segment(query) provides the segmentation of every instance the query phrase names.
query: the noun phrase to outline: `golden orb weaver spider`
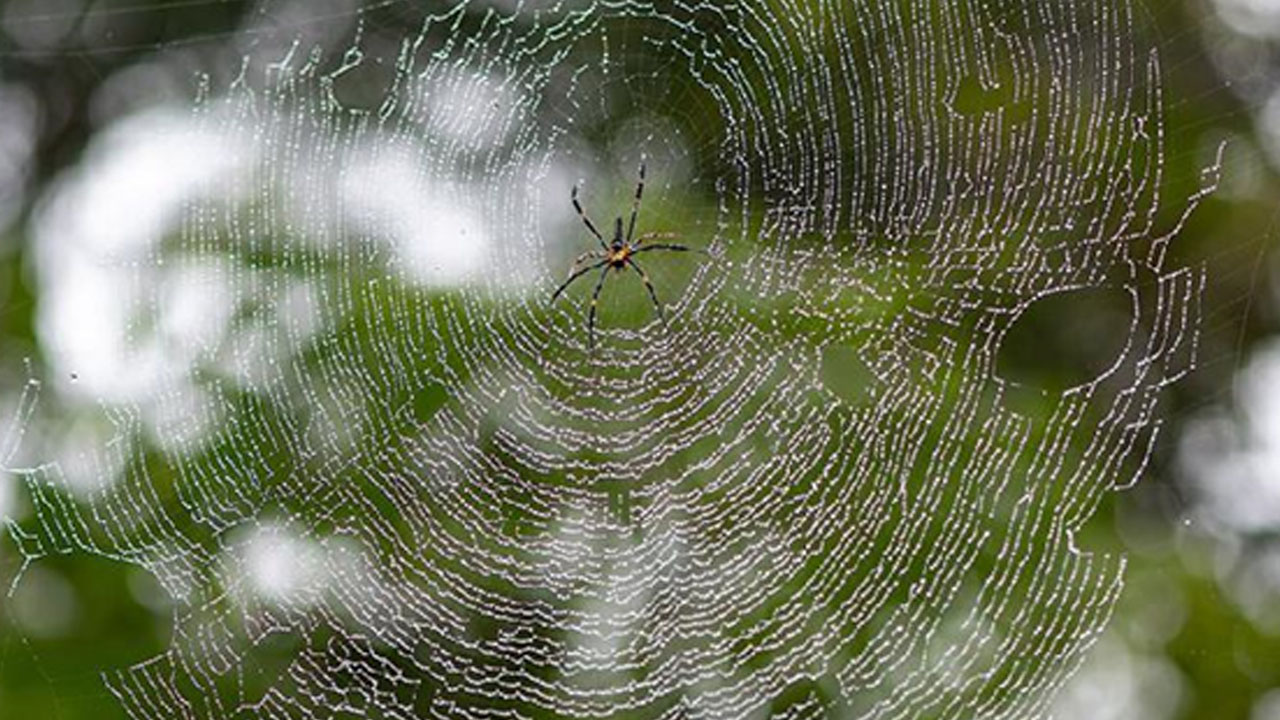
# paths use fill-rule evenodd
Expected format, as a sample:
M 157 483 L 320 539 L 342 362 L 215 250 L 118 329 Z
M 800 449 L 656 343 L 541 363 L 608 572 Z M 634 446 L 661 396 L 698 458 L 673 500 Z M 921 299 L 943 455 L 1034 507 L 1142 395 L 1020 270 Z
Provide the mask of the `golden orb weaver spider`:
M 672 243 L 660 243 L 644 244 L 647 240 L 676 238 L 677 234 L 673 232 L 648 232 L 635 237 L 634 233 L 645 182 L 645 165 L 642 161 L 639 170 L 639 178 L 636 188 L 629 223 L 624 237 L 623 220 L 619 215 L 615 221 L 615 229 L 612 241 L 607 242 L 584 211 L 578 199 L 578 185 L 573 186 L 571 197 L 573 206 L 587 228 L 600 243 L 600 249 L 586 252 L 576 258 L 570 268 L 572 274 L 552 293 L 551 302 L 555 301 L 574 281 L 593 270 L 602 268 L 591 299 L 588 323 L 588 334 L 589 346 L 594 348 L 594 328 L 599 297 L 610 270 L 621 272 L 628 267 L 632 268 L 642 279 L 660 320 L 665 320 L 656 292 L 647 274 L 634 258 L 637 254 L 655 250 L 664 250 L 685 252 L 694 251 L 709 255 L 706 251 Z M 581 264 L 593 260 L 597 261 L 584 267 L 577 268 Z

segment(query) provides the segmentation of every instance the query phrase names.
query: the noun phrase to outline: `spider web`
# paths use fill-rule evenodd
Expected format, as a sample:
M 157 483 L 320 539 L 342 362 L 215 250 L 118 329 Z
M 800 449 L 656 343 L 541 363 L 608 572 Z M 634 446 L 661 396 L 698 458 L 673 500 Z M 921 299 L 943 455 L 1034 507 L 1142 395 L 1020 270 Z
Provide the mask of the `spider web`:
M 628 2 L 465 4 L 422 18 L 395 2 L 361 12 L 337 52 L 304 37 L 258 44 L 230 78 L 207 77 L 192 112 L 157 111 L 120 123 L 85 161 L 106 168 L 160 167 L 143 205 L 86 218 L 111 174 L 73 176 L 46 207 L 41 226 L 42 329 L 57 392 L 100 414 L 99 444 L 86 458 L 23 470 L 34 513 L 10 532 L 28 562 L 65 551 L 96 553 L 145 568 L 174 599 L 174 638 L 167 653 L 104 676 L 129 717 L 781 717 L 1039 717 L 1103 628 L 1122 585 L 1123 557 L 1082 551 L 1077 536 L 1105 496 L 1138 478 L 1156 433 L 1158 393 L 1193 366 L 1200 273 L 1166 265 L 1165 252 L 1185 213 L 1159 223 L 1163 137 L 1158 58 L 1136 36 L 1131 7 L 1121 2 Z M 1100 286 L 1124 290 L 1135 309 L 1117 359 L 1094 379 L 1025 398 L 996 368 L 1003 340 L 1039 300 Z M 587 280 L 553 306 L 547 299 L 573 257 L 596 246 L 568 204 L 573 184 L 600 228 L 627 212 L 640 161 L 650 170 L 639 230 L 671 232 L 714 255 L 646 255 L 667 319 L 658 322 L 636 277 L 617 274 L 605 285 L 594 351 L 586 344 Z

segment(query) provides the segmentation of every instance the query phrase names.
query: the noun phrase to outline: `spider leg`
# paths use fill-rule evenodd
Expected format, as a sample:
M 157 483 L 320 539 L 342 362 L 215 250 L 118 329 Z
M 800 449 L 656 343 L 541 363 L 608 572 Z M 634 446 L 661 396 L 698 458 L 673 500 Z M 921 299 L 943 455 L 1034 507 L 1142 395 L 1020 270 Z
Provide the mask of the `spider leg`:
M 589 313 L 588 334 L 590 348 L 594 349 L 594 327 L 597 309 L 598 299 L 605 281 L 611 268 L 606 264 L 595 287 L 591 301 Z
M 578 186 L 574 185 L 571 193 L 572 203 L 576 211 L 588 229 L 599 241 L 603 249 L 608 250 L 608 245 L 598 230 L 586 214 L 578 200 Z
M 554 302 L 561 293 L 573 282 L 584 274 L 603 265 L 607 264 L 607 260 L 579 269 L 574 272 L 556 289 L 551 298 L 551 302 Z
M 640 206 L 645 180 L 645 164 L 642 160 L 639 170 L 639 180 L 636 188 L 626 240 L 629 244 L 634 233 L 638 211 Z
M 714 258 L 708 251 L 698 248 L 691 248 L 683 245 L 666 243 L 660 243 L 644 246 L 636 249 L 631 253 L 636 254 L 647 251 L 654 250 L 668 250 L 686 252 L 698 252 Z
M 603 257 L 599 251 L 589 251 L 583 253 L 576 258 L 574 260 L 570 268 L 571 270 L 587 259 Z
M 646 240 L 655 239 L 673 239 L 679 237 L 679 234 L 675 232 L 647 232 L 638 236 L 632 246 L 638 246 Z
M 628 257 L 627 263 L 639 274 L 647 289 L 652 301 L 659 319 L 665 323 L 665 318 L 654 288 L 647 274 L 638 263 Z

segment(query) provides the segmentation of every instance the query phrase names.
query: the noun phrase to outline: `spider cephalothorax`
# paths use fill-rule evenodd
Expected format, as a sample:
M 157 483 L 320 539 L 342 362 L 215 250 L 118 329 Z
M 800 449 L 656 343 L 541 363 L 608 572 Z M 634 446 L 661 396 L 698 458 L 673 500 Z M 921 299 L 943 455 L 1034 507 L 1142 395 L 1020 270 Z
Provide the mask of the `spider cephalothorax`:
M 594 269 L 602 269 L 591 299 L 588 323 L 588 343 L 594 347 L 594 326 L 599 296 L 610 269 L 620 272 L 629 267 L 639 274 L 646 287 L 659 319 L 663 319 L 662 308 L 650 279 L 633 257 L 641 253 L 654 250 L 689 251 L 696 249 L 673 243 L 658 243 L 644 244 L 646 240 L 674 238 L 677 234 L 672 232 L 650 232 L 635 236 L 636 221 L 644 187 L 645 166 L 642 162 L 639 169 L 639 179 L 636 189 L 629 223 L 624 236 L 622 216 L 616 217 L 614 234 L 611 243 L 606 241 L 586 214 L 578 200 L 578 186 L 574 186 L 571 194 L 572 204 L 587 228 L 599 241 L 601 248 L 583 254 L 574 260 L 569 277 L 556 289 L 551 298 L 552 302 L 575 280 Z M 595 260 L 589 265 L 579 268 L 582 263 Z

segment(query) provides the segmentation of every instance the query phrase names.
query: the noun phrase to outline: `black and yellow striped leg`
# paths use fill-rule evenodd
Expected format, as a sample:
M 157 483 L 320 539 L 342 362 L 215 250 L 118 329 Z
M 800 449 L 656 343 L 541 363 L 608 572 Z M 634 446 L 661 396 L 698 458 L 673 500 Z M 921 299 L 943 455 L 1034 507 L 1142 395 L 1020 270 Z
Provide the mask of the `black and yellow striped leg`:
M 656 292 L 646 272 L 642 269 L 640 265 L 628 257 L 627 263 L 639 274 L 647 289 L 652 301 L 659 319 L 665 323 L 665 319 L 661 305 L 657 297 Z
M 611 268 L 606 264 L 601 274 L 593 293 L 590 306 L 588 327 L 589 347 L 594 349 L 594 327 L 598 303 L 598 299 L 605 281 Z
M 639 178 L 634 197 L 632 210 L 626 240 L 629 243 L 633 237 L 645 182 L 645 164 L 642 162 L 639 169 Z
M 574 272 L 556 289 L 551 298 L 551 302 L 554 302 L 563 291 L 574 281 L 581 276 L 589 271 L 607 264 L 607 260 L 602 261 L 578 270 Z
M 583 253 L 574 259 L 569 269 L 571 272 L 583 262 L 590 259 L 599 259 L 603 257 L 601 251 L 589 251 Z
M 710 257 L 714 257 L 708 251 L 698 248 L 691 248 L 683 245 L 666 243 L 661 243 L 657 244 L 647 245 L 635 249 L 632 254 L 636 254 L 653 250 L 666 250 L 686 252 L 698 252 Z
M 573 206 L 586 226 L 589 231 L 597 238 L 601 245 L 606 251 L 610 248 L 604 239 L 593 223 L 586 214 L 578 200 L 578 188 L 576 184 L 572 190 L 571 196 Z
M 653 232 L 647 232 L 640 235 L 635 239 L 634 246 L 638 247 L 642 243 L 647 240 L 658 239 L 674 239 L 679 237 L 679 234 L 675 232 L 670 232 L 657 231 Z

